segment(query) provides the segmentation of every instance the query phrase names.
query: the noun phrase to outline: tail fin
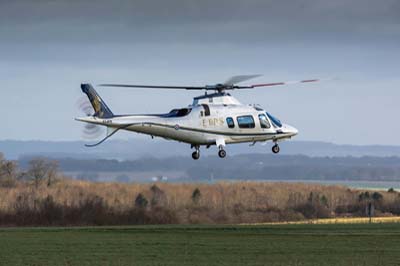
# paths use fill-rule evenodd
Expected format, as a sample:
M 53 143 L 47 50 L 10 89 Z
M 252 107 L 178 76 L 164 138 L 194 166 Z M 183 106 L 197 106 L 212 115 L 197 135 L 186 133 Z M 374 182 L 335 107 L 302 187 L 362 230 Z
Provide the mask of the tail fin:
M 81 84 L 81 88 L 83 93 L 84 93 L 88 96 L 89 100 L 91 103 L 95 112 L 94 116 L 96 116 L 100 118 L 112 118 L 114 115 L 92 86 L 91 84 Z

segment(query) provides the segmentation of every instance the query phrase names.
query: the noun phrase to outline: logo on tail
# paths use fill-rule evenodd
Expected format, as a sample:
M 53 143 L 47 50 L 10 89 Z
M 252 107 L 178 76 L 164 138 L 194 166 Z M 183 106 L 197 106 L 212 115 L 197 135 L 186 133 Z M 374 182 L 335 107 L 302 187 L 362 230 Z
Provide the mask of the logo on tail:
M 114 115 L 108 107 L 95 90 L 90 84 L 81 84 L 81 86 L 82 92 L 86 94 L 95 112 L 94 116 L 101 118 L 112 118 Z

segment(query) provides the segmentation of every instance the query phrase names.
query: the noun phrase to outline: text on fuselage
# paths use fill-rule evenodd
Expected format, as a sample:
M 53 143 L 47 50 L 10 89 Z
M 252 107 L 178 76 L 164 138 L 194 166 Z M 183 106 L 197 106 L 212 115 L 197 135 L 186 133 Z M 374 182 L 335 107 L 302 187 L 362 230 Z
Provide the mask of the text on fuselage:
M 220 126 L 224 125 L 224 119 L 222 118 L 205 118 L 203 119 L 202 120 L 202 126 L 205 127 L 211 127 Z

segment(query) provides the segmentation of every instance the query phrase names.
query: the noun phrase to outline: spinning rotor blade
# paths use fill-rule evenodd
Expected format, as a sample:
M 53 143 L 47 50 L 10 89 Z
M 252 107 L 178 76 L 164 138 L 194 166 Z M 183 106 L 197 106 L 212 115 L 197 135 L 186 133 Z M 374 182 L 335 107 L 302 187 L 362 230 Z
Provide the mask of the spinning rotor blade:
M 251 79 L 261 76 L 263 75 L 256 75 L 242 75 L 234 76 L 230 78 L 222 84 L 213 85 L 199 86 L 174 86 L 152 85 L 141 85 L 119 84 L 100 84 L 97 86 L 110 87 L 132 88 L 139 88 L 170 89 L 174 89 L 195 90 L 217 90 L 223 86 L 223 87 L 227 86 L 231 86 L 237 83 L 238 83 Z
M 87 123 L 86 125 L 85 123 L 82 133 L 82 137 L 85 139 L 96 139 L 100 137 L 100 136 L 104 134 L 104 130 L 100 126 L 92 124 Z
M 167 86 L 149 85 L 138 85 L 120 84 L 101 84 L 97 86 L 109 87 L 113 87 L 132 88 L 145 88 L 164 89 L 176 89 L 195 90 L 200 90 L 207 89 L 206 87 L 202 86 Z
M 255 84 L 247 86 L 236 86 L 233 88 L 238 89 L 250 89 L 260 87 L 278 86 L 282 85 L 286 85 L 304 83 L 308 83 L 322 81 L 319 79 L 309 79 L 307 80 L 294 81 L 282 82 L 267 83 L 259 84 Z
M 92 106 L 88 101 L 86 97 L 83 97 L 78 100 L 76 105 L 80 111 L 82 111 L 86 116 L 90 116 L 94 114 L 94 111 Z
M 104 133 L 104 129 L 100 126 L 93 124 L 86 123 L 82 131 L 82 137 L 85 139 L 96 139 L 98 138 Z M 92 116 L 95 112 L 92 106 L 86 97 L 83 97 L 78 100 L 76 104 L 80 111 L 81 111 L 87 116 Z
M 263 75 L 257 74 L 255 75 L 239 75 L 230 77 L 230 78 L 223 83 L 225 85 L 232 85 L 251 79 L 256 78 L 261 76 Z
M 228 79 L 225 83 L 221 84 L 210 85 L 202 86 L 174 86 L 152 85 L 141 85 L 119 84 L 100 84 L 99 86 L 113 87 L 132 88 L 140 88 L 163 89 L 173 89 L 196 90 L 211 90 L 219 92 L 223 92 L 227 90 L 242 89 L 251 89 L 261 87 L 277 86 L 282 85 L 286 85 L 300 83 L 308 83 L 320 81 L 322 80 L 318 79 L 311 79 L 296 81 L 281 82 L 267 83 L 256 84 L 244 86 L 239 86 L 235 84 L 251 79 L 261 76 L 262 75 L 240 75 L 238 76 L 234 76 Z

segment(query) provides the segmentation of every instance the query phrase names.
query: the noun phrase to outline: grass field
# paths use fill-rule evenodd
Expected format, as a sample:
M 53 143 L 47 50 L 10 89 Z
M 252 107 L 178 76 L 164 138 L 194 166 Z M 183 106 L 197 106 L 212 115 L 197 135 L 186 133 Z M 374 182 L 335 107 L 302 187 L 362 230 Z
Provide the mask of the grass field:
M 297 224 L 292 225 L 228 226 L 160 226 L 69 228 L 8 228 L 0 229 L 0 265 L 7 265 L 304 265 L 400 265 L 400 224 Z

